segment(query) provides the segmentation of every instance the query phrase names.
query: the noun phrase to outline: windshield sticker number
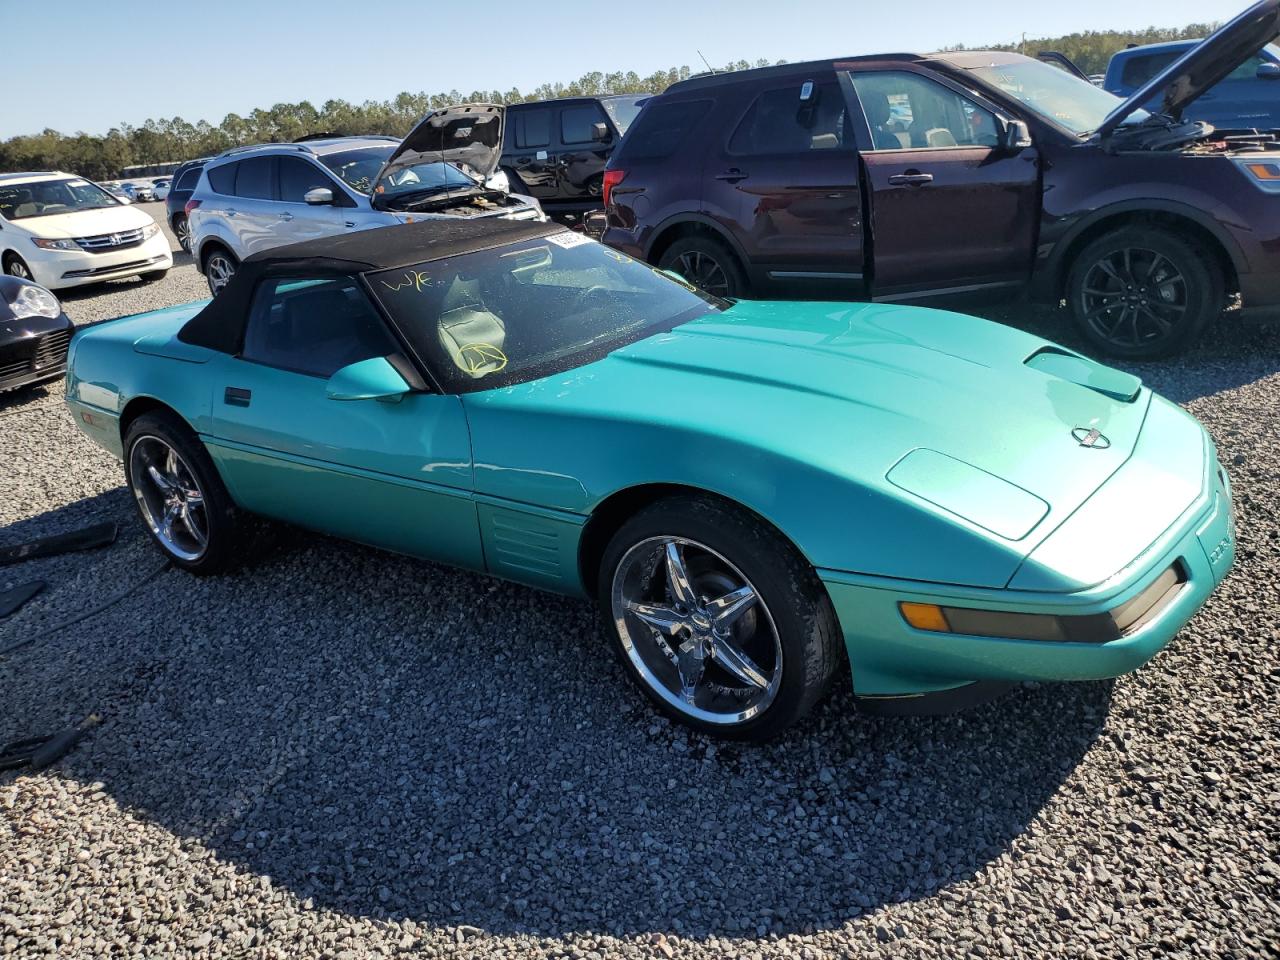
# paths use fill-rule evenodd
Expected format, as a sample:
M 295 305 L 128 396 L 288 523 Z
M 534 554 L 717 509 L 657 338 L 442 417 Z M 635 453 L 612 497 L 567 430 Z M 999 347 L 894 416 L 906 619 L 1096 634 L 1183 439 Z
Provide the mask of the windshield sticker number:
M 584 235 L 572 232 L 564 232 L 551 235 L 545 238 L 547 241 L 565 249 L 570 249 L 576 247 L 593 243 L 594 241 Z

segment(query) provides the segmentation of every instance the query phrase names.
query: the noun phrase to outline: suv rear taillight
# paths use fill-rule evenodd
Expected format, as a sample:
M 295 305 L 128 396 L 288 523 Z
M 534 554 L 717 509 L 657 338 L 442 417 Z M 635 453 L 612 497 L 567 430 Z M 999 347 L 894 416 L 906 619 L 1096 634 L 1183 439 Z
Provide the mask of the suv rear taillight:
M 626 176 L 626 171 L 622 170 L 606 170 L 603 177 L 602 198 L 604 206 L 607 208 L 610 204 L 611 195 L 613 188 L 624 180 Z
M 189 199 L 184 206 L 184 213 L 188 218 L 192 211 L 199 207 L 202 202 L 198 199 Z

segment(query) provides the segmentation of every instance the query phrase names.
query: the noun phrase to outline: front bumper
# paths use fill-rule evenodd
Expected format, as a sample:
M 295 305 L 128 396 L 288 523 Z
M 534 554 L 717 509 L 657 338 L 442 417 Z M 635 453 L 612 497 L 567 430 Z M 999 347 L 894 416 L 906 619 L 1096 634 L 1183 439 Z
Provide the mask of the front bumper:
M 66 372 L 68 348 L 74 329 L 64 314 L 59 319 L 66 326 L 0 345 L 0 392 L 38 383 L 62 376 Z
M 167 270 L 172 267 L 172 256 L 166 236 L 161 232 L 137 245 L 100 252 L 41 250 L 24 258 L 30 267 L 34 281 L 50 289 L 63 289 L 146 273 Z
M 1234 563 L 1235 539 L 1229 485 L 1224 469 L 1210 456 L 1204 492 L 1148 551 L 1114 578 L 1089 589 L 1065 594 L 956 588 L 876 578 L 825 570 L 820 571 L 842 627 L 851 664 L 855 695 L 873 702 L 882 698 L 920 700 L 921 712 L 932 712 L 929 702 L 942 694 L 954 699 L 970 685 L 981 683 L 989 690 L 993 682 L 1087 680 L 1115 677 L 1138 668 L 1162 649 L 1200 608 Z M 903 601 L 1058 616 L 1105 614 L 1145 591 L 1173 564 L 1181 564 L 1186 582 L 1156 614 L 1119 639 L 1101 643 L 1057 642 L 983 637 L 915 630 L 904 621 L 897 605 Z

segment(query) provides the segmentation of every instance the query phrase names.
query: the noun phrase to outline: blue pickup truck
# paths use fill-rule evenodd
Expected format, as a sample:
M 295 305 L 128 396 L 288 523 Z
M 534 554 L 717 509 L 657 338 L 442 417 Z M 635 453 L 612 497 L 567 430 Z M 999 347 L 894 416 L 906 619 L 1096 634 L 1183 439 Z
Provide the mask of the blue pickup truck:
M 1280 128 L 1280 47 L 1267 45 L 1235 69 L 1226 77 L 1187 106 L 1184 112 L 1184 119 L 1205 121 L 1221 129 L 1251 128 L 1269 130 Z M 1111 59 L 1102 85 L 1105 90 L 1126 99 L 1198 44 L 1199 40 L 1185 40 L 1131 47 L 1117 52 Z M 1144 105 L 1151 109 L 1159 109 L 1159 97 Z

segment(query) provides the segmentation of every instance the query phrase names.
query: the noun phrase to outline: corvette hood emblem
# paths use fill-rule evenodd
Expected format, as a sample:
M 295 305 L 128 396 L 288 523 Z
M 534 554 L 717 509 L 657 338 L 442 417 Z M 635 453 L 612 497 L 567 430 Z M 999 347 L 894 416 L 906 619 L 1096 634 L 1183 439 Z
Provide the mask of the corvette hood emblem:
M 1096 428 L 1076 427 L 1071 432 L 1073 437 L 1080 446 L 1092 449 L 1108 449 L 1111 445 L 1110 440 Z

